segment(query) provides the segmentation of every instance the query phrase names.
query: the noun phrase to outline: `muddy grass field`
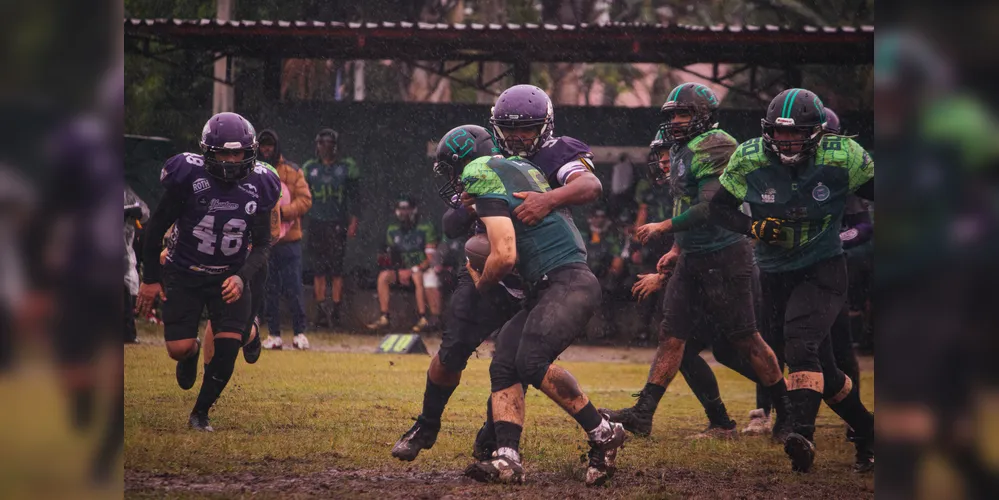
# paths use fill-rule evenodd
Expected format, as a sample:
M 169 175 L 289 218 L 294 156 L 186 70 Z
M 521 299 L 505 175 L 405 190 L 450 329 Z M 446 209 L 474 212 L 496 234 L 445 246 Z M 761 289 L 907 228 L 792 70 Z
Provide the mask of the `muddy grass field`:
M 151 329 L 145 344 L 125 347 L 126 440 L 124 454 L 125 498 L 231 498 L 235 497 L 350 498 L 596 498 L 583 484 L 585 437 L 574 421 L 536 390 L 527 392 L 527 417 L 522 448 L 528 483 L 521 486 L 483 485 L 462 477 L 461 472 L 471 461 L 471 443 L 483 418 L 488 389 L 488 345 L 473 359 L 447 409 L 437 444 L 410 464 L 391 458 L 390 448 L 419 412 L 429 358 L 425 355 L 376 355 L 374 337 L 340 335 L 312 336 L 313 351 L 266 351 L 256 365 L 247 365 L 240 357 L 232 380 L 212 414 L 213 434 L 189 432 L 185 424 L 201 382 L 188 392 L 177 388 L 173 363 Z M 687 439 L 706 425 L 706 419 L 696 399 L 679 376 L 661 402 L 651 438 L 632 438 L 620 454 L 618 475 L 595 496 L 601 498 L 874 498 L 874 477 L 852 474 L 852 446 L 845 441 L 843 424 L 825 407 L 820 415 L 817 439 L 819 454 L 813 474 L 793 474 L 781 448 L 762 437 L 723 442 Z M 573 347 L 561 363 L 575 375 L 597 406 L 621 407 L 634 403 L 631 395 L 643 387 L 652 350 Z M 727 368 L 714 366 L 730 414 L 743 426 L 755 401 L 752 385 Z M 862 396 L 873 408 L 873 371 L 867 362 Z

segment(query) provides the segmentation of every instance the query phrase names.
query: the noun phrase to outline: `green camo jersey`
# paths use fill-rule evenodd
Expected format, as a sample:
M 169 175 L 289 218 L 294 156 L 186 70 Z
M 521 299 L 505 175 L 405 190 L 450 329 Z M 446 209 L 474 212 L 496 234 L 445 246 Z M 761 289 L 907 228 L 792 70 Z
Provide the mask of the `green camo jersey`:
M 874 177 L 874 163 L 869 154 L 853 140 L 843 136 L 827 135 L 820 141 L 814 156 L 805 163 L 792 167 L 783 165 L 771 155 L 766 153 L 762 138 L 755 138 L 741 144 L 720 178 L 722 186 L 735 196 L 749 203 L 753 219 L 759 220 L 771 217 L 784 220 L 779 241 L 772 244 L 756 244 L 756 255 L 760 270 L 768 272 L 780 272 L 800 269 L 842 253 L 842 245 L 839 235 L 847 196 Z
M 420 222 L 416 225 L 407 227 L 398 222 L 394 222 L 388 225 L 386 233 L 386 244 L 398 257 L 404 267 L 409 268 L 420 264 L 426 259 L 426 246 L 437 244 L 436 232 L 432 224 L 425 222 Z
M 306 162 L 301 169 L 312 194 L 312 206 L 308 213 L 309 218 L 332 222 L 346 224 L 350 216 L 355 213 L 356 207 L 352 205 L 355 201 L 357 186 L 360 175 L 360 170 L 353 158 L 346 158 L 327 165 L 323 164 L 319 159 L 312 159 Z
M 738 143 L 732 136 L 720 129 L 712 129 L 697 136 L 684 145 L 674 145 L 670 152 L 670 188 L 673 199 L 673 217 L 678 216 L 700 201 L 699 191 L 703 184 L 719 177 L 728 163 Z M 705 225 L 683 232 L 675 233 L 675 243 L 684 254 L 702 253 L 716 251 L 731 245 L 746 237 L 714 225 Z
M 587 262 L 585 246 L 575 225 L 568 214 L 560 210 L 553 211 L 536 225 L 524 225 L 513 214 L 513 210 L 524 201 L 512 196 L 516 192 L 547 192 L 551 189 L 543 173 L 529 161 L 516 157 L 506 159 L 498 157 L 481 157 L 466 165 L 461 180 L 467 193 L 480 198 L 493 198 L 505 201 L 509 207 L 509 212 L 515 229 L 518 258 L 518 271 L 528 283 L 538 281 L 548 272 L 566 264 Z

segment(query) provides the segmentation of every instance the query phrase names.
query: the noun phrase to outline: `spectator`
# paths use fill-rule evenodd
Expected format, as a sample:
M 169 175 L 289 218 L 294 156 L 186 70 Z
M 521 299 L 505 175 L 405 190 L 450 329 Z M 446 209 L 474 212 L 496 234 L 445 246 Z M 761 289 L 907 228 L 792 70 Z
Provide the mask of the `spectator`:
M 281 153 L 279 137 L 273 130 L 264 130 L 258 135 L 259 153 L 261 160 L 275 166 L 282 184 L 282 193 L 279 206 L 281 226 L 274 245 L 270 250 L 265 306 L 269 335 L 262 347 L 269 349 L 281 349 L 283 345 L 280 329 L 281 325 L 280 305 L 282 296 L 286 299 L 292 316 L 293 337 L 292 346 L 299 349 L 306 349 L 310 346 L 304 334 L 306 327 L 302 277 L 301 219 L 312 207 L 312 195 L 302 172 L 297 165 L 285 158 Z
M 315 139 L 317 156 L 304 164 L 303 171 L 311 191 L 313 203 L 307 228 L 308 249 L 314 270 L 314 296 L 317 307 L 315 326 L 332 327 L 340 322 L 340 305 L 343 295 L 343 264 L 347 238 L 353 238 L 357 235 L 358 221 L 354 211 L 358 193 L 359 170 L 353 158 L 338 159 L 339 143 L 338 132 L 325 128 L 318 132 Z M 327 277 L 331 280 L 332 302 L 326 300 Z
M 619 162 L 612 167 L 611 178 L 611 190 L 608 207 L 608 212 L 611 217 L 615 217 L 622 212 L 633 209 L 632 201 L 635 185 L 634 167 L 630 159 L 626 153 L 622 153 L 619 157 Z
M 127 185 L 124 190 L 124 226 L 125 262 L 124 289 L 124 343 L 138 343 L 134 316 L 135 301 L 139 285 L 139 280 L 136 257 L 133 242 L 137 226 L 147 221 L 150 215 L 148 207 Z
M 390 326 L 389 302 L 391 285 L 412 286 L 415 290 L 417 310 L 420 318 L 412 328 L 412 332 L 425 332 L 439 327 L 439 318 L 441 302 L 438 278 L 431 266 L 435 254 L 438 240 L 433 226 L 429 223 L 420 223 L 415 202 L 407 197 L 402 197 L 396 202 L 395 211 L 396 221 L 388 225 L 386 242 L 388 258 L 383 258 L 382 269 L 379 274 L 377 284 L 380 312 L 380 317 L 374 322 L 366 326 L 370 329 L 379 330 Z M 428 303 L 431 310 L 431 320 L 426 319 L 426 310 Z
M 622 257 L 623 239 L 612 223 L 605 209 L 600 206 L 591 210 L 588 218 L 589 228 L 586 244 L 587 258 L 587 263 L 593 273 L 600 282 L 602 290 L 602 313 L 605 327 L 602 336 L 613 338 L 616 333 L 614 326 L 617 322 L 613 318 L 617 292 L 620 288 L 621 280 L 625 272 L 625 262 Z

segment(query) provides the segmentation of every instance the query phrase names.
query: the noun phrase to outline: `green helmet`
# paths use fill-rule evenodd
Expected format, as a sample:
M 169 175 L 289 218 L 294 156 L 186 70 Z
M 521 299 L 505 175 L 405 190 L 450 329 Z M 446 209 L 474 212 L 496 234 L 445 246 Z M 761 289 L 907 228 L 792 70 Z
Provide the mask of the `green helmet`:
M 824 125 L 826 121 L 825 108 L 818 96 L 806 89 L 794 88 L 783 91 L 772 100 L 768 108 L 766 116 L 761 122 L 762 128 L 762 138 L 766 148 L 777 156 L 783 164 L 797 164 L 812 155 L 821 139 Z M 795 133 L 801 138 L 776 140 L 775 135 L 777 131 L 790 131 Z
M 719 100 L 711 89 L 701 84 L 693 83 L 683 83 L 672 90 L 661 108 L 661 112 L 663 120 L 660 127 L 664 137 L 677 142 L 685 142 L 716 126 L 715 113 L 719 106 Z M 688 113 L 692 116 L 689 121 L 682 124 L 673 124 L 673 117 L 680 111 Z

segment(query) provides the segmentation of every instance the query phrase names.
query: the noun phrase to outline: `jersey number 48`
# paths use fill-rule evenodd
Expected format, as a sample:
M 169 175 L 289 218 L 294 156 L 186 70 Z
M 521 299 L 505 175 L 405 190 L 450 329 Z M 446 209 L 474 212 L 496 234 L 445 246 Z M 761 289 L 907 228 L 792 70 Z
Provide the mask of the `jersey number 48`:
M 226 256 L 231 256 L 239 252 L 242 246 L 243 234 L 246 227 L 246 220 L 234 218 L 224 224 L 221 236 L 221 253 Z M 215 215 L 206 215 L 193 230 L 193 235 L 199 240 L 198 251 L 214 256 L 219 237 L 214 233 Z

